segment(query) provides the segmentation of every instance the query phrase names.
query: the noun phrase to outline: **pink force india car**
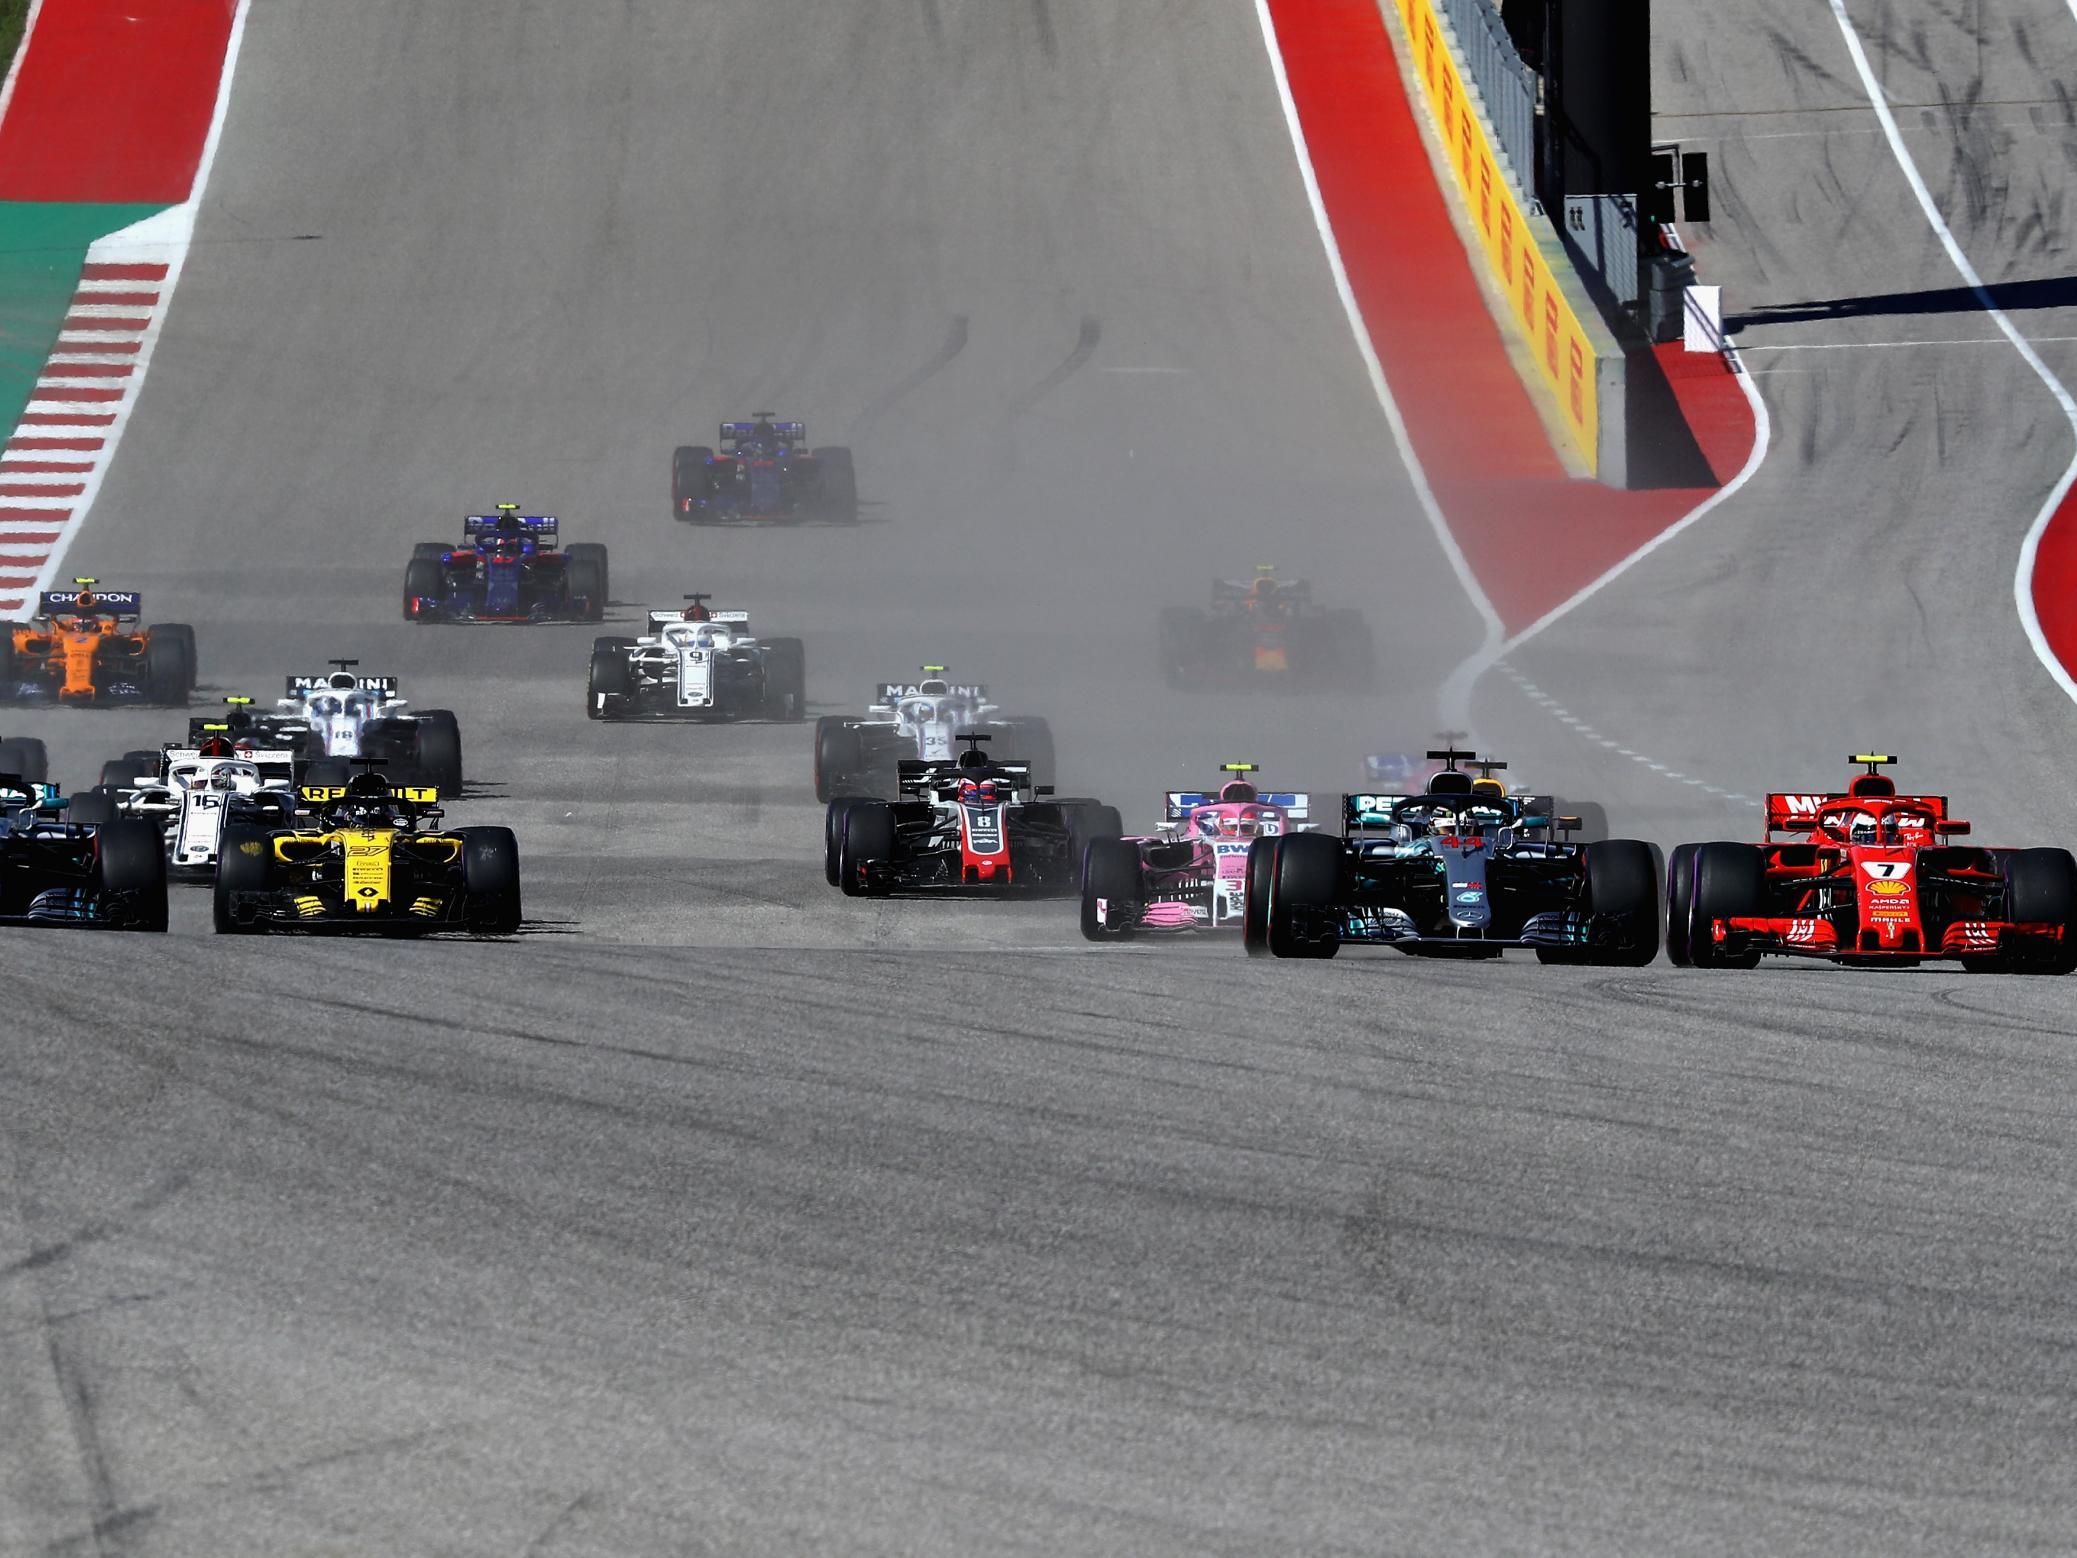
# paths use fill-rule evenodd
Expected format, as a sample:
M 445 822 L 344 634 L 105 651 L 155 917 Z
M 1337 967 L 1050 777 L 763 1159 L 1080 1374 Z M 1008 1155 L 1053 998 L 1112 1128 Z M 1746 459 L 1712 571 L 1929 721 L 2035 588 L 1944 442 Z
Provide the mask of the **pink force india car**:
M 1255 839 L 1302 831 L 1310 826 L 1311 797 L 1303 792 L 1260 792 L 1248 776 L 1257 770 L 1253 763 L 1227 763 L 1221 769 L 1228 777 L 1217 791 L 1167 792 L 1164 797 L 1164 830 L 1156 835 L 1091 841 L 1083 864 L 1081 921 L 1084 936 L 1095 941 L 1128 939 L 1141 933 L 1240 930 L 1242 923 L 1248 850 Z

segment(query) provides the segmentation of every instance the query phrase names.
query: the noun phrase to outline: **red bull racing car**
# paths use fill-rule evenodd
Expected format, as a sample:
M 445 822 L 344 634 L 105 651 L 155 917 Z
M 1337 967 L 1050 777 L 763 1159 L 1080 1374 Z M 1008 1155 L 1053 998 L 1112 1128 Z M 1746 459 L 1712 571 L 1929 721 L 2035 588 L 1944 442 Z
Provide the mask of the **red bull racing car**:
M 1677 965 L 1752 969 L 1764 954 L 1815 958 L 1868 967 L 1912 966 L 1924 961 L 1952 960 L 1973 971 L 2067 973 L 2077 968 L 2077 860 L 2061 848 L 1993 848 L 1955 843 L 1971 829 L 1950 814 L 1945 795 L 1902 794 L 1882 769 L 1898 760 L 1889 754 L 1857 754 L 1850 760 L 1866 767 L 1842 793 L 1769 793 L 1762 844 L 1683 844 L 1668 859 L 1668 953 Z

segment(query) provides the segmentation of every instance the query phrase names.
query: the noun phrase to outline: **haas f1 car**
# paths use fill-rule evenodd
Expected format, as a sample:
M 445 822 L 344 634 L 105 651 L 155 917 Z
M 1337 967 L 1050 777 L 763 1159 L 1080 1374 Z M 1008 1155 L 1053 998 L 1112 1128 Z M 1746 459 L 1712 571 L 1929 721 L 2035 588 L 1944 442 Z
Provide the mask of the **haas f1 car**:
M 724 422 L 719 428 L 719 452 L 706 446 L 680 446 L 673 452 L 672 505 L 674 517 L 694 523 L 733 520 L 772 522 L 805 519 L 850 524 L 859 516 L 851 450 L 833 445 L 808 450 L 806 425 L 798 421 L 774 421 L 770 412 L 756 412 L 752 421 Z
M 816 724 L 815 785 L 818 802 L 841 796 L 888 796 L 898 791 L 898 764 L 904 760 L 943 764 L 955 760 L 960 731 L 983 731 L 1022 755 L 1035 782 L 1054 782 L 1054 746 L 1049 724 L 1040 717 L 1005 717 L 989 698 L 986 685 L 948 682 L 943 665 L 925 665 L 919 681 L 878 683 L 867 717 L 821 715 Z
M 42 592 L 37 616 L 26 624 L 10 625 L 0 641 L 0 701 L 81 706 L 136 704 L 185 705 L 196 683 L 195 637 L 192 627 L 183 624 L 141 625 L 141 595 L 131 591 L 99 591 L 93 578 L 77 578 L 72 590 Z
M 429 787 L 393 785 L 366 761 L 345 785 L 301 787 L 298 799 L 315 818 L 306 826 L 227 829 L 214 874 L 214 924 L 220 934 L 288 930 L 366 930 L 401 936 L 447 930 L 509 935 L 520 927 L 522 909 L 517 842 L 503 827 L 441 828 L 437 792 Z
M 841 797 L 828 803 L 825 831 L 826 877 L 849 896 L 870 896 L 909 892 L 982 892 L 1069 897 L 1078 890 L 1084 853 L 1094 841 L 1117 838 L 1123 830 L 1116 809 L 1087 798 L 1054 798 L 1049 786 L 1034 785 L 1027 763 L 990 761 L 980 749 L 986 733 L 962 733 L 969 748 L 950 764 L 905 760 L 900 767 L 901 795 L 895 802 Z
M 158 830 L 145 821 L 123 819 L 86 823 L 70 815 L 67 800 L 52 786 L 0 772 L 0 923 L 164 932 L 168 919 L 166 858 Z
M 594 720 L 800 720 L 805 712 L 804 645 L 796 638 L 759 639 L 749 632 L 747 611 L 710 611 L 704 594 L 694 594 L 683 609 L 649 611 L 649 633 L 638 638 L 602 637 L 594 640 L 588 675 L 586 713 Z
M 1367 691 L 1374 677 L 1375 649 L 1370 627 L 1360 612 L 1348 609 L 1324 610 L 1314 603 L 1308 580 L 1282 581 L 1265 564 L 1253 580 L 1214 580 L 1210 608 L 1164 607 L 1159 618 L 1159 657 L 1168 684 L 1181 689 L 1275 687 L 1321 690 Z
M 1995 849 L 1954 843 L 1970 826 L 1950 816 L 1945 795 L 1900 795 L 1882 768 L 1898 760 L 1887 754 L 1857 754 L 1850 761 L 1866 766 L 1843 793 L 1768 794 L 1763 844 L 1684 843 L 1668 857 L 1667 951 L 1677 965 L 1752 969 L 1764 954 L 1808 957 L 1867 967 L 1911 966 L 1929 960 L 1954 959 L 1971 971 L 2065 973 L 2077 968 L 2077 862 L 2062 848 Z
M 1180 932 L 1196 930 L 1240 930 L 1243 920 L 1247 858 L 1255 841 L 1305 830 L 1310 818 L 1311 796 L 1297 792 L 1261 792 L 1251 780 L 1253 763 L 1227 763 L 1221 768 L 1229 777 L 1216 792 L 1168 792 L 1164 797 L 1164 832 L 1151 837 L 1097 840 L 1089 845 L 1083 877 L 1081 924 L 1084 936 L 1095 941 L 1130 938 L 1142 932 Z
M 499 504 L 497 514 L 466 517 L 463 544 L 453 549 L 440 542 L 419 542 L 407 567 L 403 590 L 403 615 L 408 621 L 528 623 L 557 620 L 596 621 L 602 619 L 609 597 L 607 548 L 599 543 L 579 543 L 559 550 L 559 520 L 552 516 L 524 516 L 511 504 Z
M 1360 794 L 1343 797 L 1343 836 L 1303 833 L 1256 840 L 1247 859 L 1243 935 L 1249 954 L 1330 958 L 1345 944 L 1375 943 L 1422 955 L 1496 957 L 1506 948 L 1533 948 L 1542 962 L 1638 966 L 1654 960 L 1659 942 L 1657 863 L 1648 844 L 1630 839 L 1576 845 L 1557 836 L 1575 820 L 1531 813 L 1492 777 L 1475 778 L 1455 766 L 1471 754 L 1447 751 L 1430 754 L 1447 765 L 1419 795 Z

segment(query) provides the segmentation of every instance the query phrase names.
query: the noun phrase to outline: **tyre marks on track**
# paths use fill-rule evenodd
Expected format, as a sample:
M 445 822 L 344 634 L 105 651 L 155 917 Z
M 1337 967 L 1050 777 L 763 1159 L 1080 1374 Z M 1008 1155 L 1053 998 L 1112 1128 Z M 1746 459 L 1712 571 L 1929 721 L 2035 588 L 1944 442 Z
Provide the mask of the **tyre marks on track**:
M 871 399 L 852 421 L 847 436 L 853 444 L 869 441 L 870 435 L 887 413 L 907 397 L 952 363 L 963 351 L 968 341 L 970 316 L 961 313 L 953 318 L 944 341 L 937 351 L 918 368 Z M 926 15 L 934 17 L 935 11 L 927 8 L 930 0 L 926 0 Z

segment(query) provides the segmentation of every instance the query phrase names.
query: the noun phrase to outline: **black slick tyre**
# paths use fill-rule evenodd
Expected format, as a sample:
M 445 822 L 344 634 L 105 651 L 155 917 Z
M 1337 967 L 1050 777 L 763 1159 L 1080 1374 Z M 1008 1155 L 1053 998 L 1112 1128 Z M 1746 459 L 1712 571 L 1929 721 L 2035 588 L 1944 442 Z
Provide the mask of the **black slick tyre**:
M 106 823 L 96 831 L 96 874 L 101 891 L 124 898 L 132 918 L 127 928 L 147 932 L 165 932 L 168 923 L 167 870 L 164 839 L 158 827 L 142 820 L 123 818 Z
M 2047 954 L 2014 959 L 2008 966 L 2016 972 L 2062 975 L 2077 970 L 2077 862 L 2067 850 L 2058 848 L 2036 848 L 2013 851 L 2003 857 L 2007 918 L 2018 923 L 2054 922 L 2063 928 L 2063 939 Z
M 600 543 L 577 543 L 567 548 L 564 577 L 566 606 L 573 620 L 602 621 L 609 599 L 608 550 Z
M 102 827 L 114 823 L 119 817 L 116 787 L 103 783 L 84 793 L 71 796 L 64 815 L 73 825 Z
M 674 450 L 672 469 L 672 511 L 675 519 L 697 519 L 698 513 L 687 514 L 685 504 L 704 502 L 711 493 L 711 474 L 709 465 L 713 452 L 711 448 L 700 446 L 679 446 Z
M 164 638 L 179 646 L 186 669 L 184 692 L 191 693 L 196 686 L 198 676 L 195 628 L 186 624 L 172 623 L 156 625 L 151 631 L 154 640 Z
M 1588 961 L 1599 966 L 1642 967 L 1656 960 L 1660 944 L 1659 872 L 1649 845 L 1637 840 L 1616 839 L 1587 845 L 1583 852 L 1587 907 L 1595 915 L 1621 916 L 1630 926 L 1630 940 L 1622 946 L 1591 949 Z
M 1278 958 L 1332 958 L 1339 950 L 1339 939 L 1330 932 L 1322 933 L 1316 925 L 1301 931 L 1301 923 L 1323 911 L 1331 911 L 1337 901 L 1343 853 L 1338 839 L 1314 834 L 1292 834 L 1278 839 L 1271 867 L 1271 889 L 1268 910 L 1267 937 L 1271 953 Z
M 1181 689 L 1197 685 L 1202 680 L 1201 669 L 1205 648 L 1206 616 L 1200 609 L 1187 607 L 1170 607 L 1160 610 L 1158 633 L 1159 656 L 1163 675 L 1169 686 Z
M 435 541 L 424 541 L 414 544 L 411 561 L 430 560 L 438 564 L 444 561 L 450 549 L 443 543 Z
M 827 804 L 825 816 L 825 877 L 828 885 L 835 887 L 841 885 L 840 858 L 845 816 L 851 808 L 860 803 L 865 798 L 840 796 L 831 799 Z
M 457 717 L 451 710 L 431 710 L 420 714 L 414 723 L 416 736 L 414 755 L 415 765 L 443 796 L 458 797 L 463 787 L 464 777 L 461 739 Z
M 195 678 L 190 644 L 177 636 L 169 637 L 155 630 L 145 645 L 144 668 L 147 695 L 152 702 L 172 706 L 186 706 Z
M 236 893 L 264 891 L 271 885 L 271 846 L 267 835 L 250 829 L 227 829 L 221 843 L 212 886 L 212 906 L 214 929 L 219 934 L 246 934 L 264 929 L 263 923 L 257 920 L 239 921 L 232 912 L 232 895 Z
M 862 734 L 856 725 L 845 716 L 826 715 L 818 717 L 815 727 L 814 778 L 816 800 L 825 802 L 848 790 L 866 766 Z
M 421 602 L 441 600 L 445 594 L 445 570 L 438 558 L 414 557 L 407 565 L 402 592 L 402 613 L 406 620 L 428 620 L 432 614 L 431 610 L 421 606 Z
M 812 453 L 820 473 L 819 507 L 822 515 L 829 523 L 852 524 L 858 520 L 858 505 L 852 451 L 848 448 L 831 446 L 813 449 Z
M 1695 856 L 1700 846 L 1691 843 L 1676 846 L 1668 858 L 1664 906 L 1664 944 L 1669 960 L 1677 967 L 1691 967 L 1690 935 Z
M 1725 954 L 1717 945 L 1711 927 L 1716 920 L 1763 915 L 1766 903 L 1764 862 L 1759 849 L 1749 845 L 1722 842 L 1698 845 L 1694 859 L 1694 884 L 1690 894 L 1689 953 L 1692 966 L 1699 968 L 1757 968 L 1762 954 L 1756 949 Z
M 597 720 L 613 718 L 622 712 L 624 701 L 632 692 L 632 678 L 628 657 L 635 641 L 629 638 L 601 637 L 594 640 L 587 677 L 586 713 L 588 718 Z
M 778 638 L 766 641 L 763 711 L 764 718 L 778 721 L 797 722 L 805 717 L 805 653 L 802 641 L 795 638 Z
M 839 889 L 848 896 L 877 895 L 878 890 L 868 886 L 864 877 L 867 863 L 892 859 L 895 842 L 895 826 L 892 808 L 881 801 L 861 801 L 847 808 L 843 817 L 838 863 Z
M 1140 852 L 1137 846 L 1120 838 L 1094 839 L 1087 846 L 1082 865 L 1080 926 L 1085 940 L 1098 941 L 1131 939 L 1137 928 L 1129 924 L 1107 929 L 1099 915 L 1099 905 L 1136 908 L 1141 900 Z
M 519 929 L 523 918 L 519 850 L 512 830 L 494 825 L 458 830 L 462 843 L 461 869 L 465 899 L 464 918 L 469 929 L 488 934 L 510 935 Z
M 48 756 L 45 743 L 39 738 L 8 738 L 0 741 L 0 774 L 11 774 L 30 783 L 42 783 L 48 781 Z

